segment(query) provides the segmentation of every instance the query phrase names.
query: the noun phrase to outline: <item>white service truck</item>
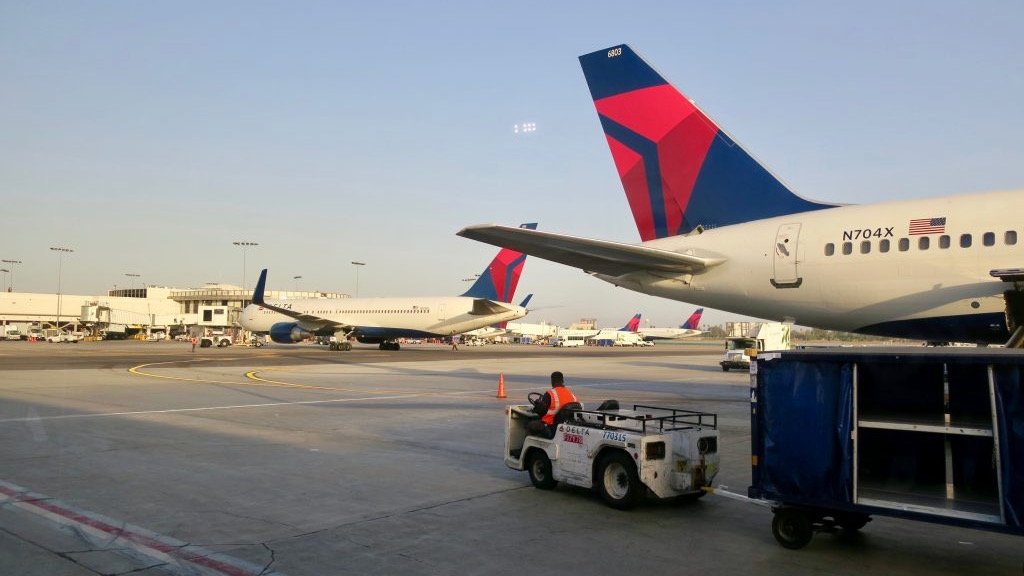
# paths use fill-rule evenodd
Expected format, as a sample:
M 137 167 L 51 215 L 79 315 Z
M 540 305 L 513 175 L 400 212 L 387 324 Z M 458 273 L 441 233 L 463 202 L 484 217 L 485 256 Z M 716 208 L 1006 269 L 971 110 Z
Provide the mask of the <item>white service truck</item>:
M 56 329 L 47 329 L 45 332 L 45 338 L 47 342 L 54 343 L 77 343 L 84 339 L 84 334 L 80 332 L 67 332 Z
M 789 350 L 791 346 L 791 325 L 783 323 L 761 323 L 751 336 L 730 336 L 725 339 L 725 353 L 719 364 L 724 372 L 734 368 L 738 369 L 749 370 L 751 359 L 756 357 L 760 352 Z
M 26 339 L 28 338 L 29 324 L 10 323 L 3 327 L 3 338 L 7 340 L 14 341 Z
M 219 330 L 209 331 L 200 338 L 200 347 L 204 348 L 213 346 L 220 347 L 226 347 L 232 345 L 232 340 L 230 336 Z
M 555 347 L 580 347 L 586 345 L 586 336 L 580 335 L 557 335 L 550 340 L 551 345 Z
M 556 424 L 553 439 L 528 433 L 527 423 L 537 418 L 531 405 L 514 405 L 506 407 L 505 442 L 504 458 L 506 465 L 515 470 L 527 470 L 534 487 L 551 490 L 560 482 L 587 488 L 596 488 L 608 505 L 620 509 L 631 508 L 648 492 L 659 498 L 683 497 L 697 499 L 705 494 L 704 487 L 710 487 L 719 469 L 717 415 L 674 408 L 636 405 L 631 409 L 619 409 L 616 404 L 613 409 L 591 410 L 572 410 Z

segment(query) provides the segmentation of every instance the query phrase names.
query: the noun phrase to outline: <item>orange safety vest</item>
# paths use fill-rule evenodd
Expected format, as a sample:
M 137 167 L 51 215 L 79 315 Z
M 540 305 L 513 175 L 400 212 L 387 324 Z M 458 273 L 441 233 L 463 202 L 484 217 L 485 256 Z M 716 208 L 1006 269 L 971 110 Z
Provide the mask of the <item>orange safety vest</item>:
M 574 394 L 567 388 L 563 386 L 559 386 L 548 390 L 547 393 L 551 398 L 548 411 L 541 419 L 546 425 L 553 425 L 556 414 L 561 407 L 569 403 L 578 401 Z

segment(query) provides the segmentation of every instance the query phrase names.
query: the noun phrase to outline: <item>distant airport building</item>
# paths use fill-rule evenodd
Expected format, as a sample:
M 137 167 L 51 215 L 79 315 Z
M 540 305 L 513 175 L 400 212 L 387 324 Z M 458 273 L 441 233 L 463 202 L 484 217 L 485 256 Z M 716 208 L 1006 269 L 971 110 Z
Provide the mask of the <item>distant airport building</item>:
M 249 304 L 252 293 L 233 285 L 212 284 L 203 288 L 183 289 L 158 286 L 109 290 L 105 296 L 0 292 L 0 335 L 27 335 L 30 327 L 41 329 L 59 328 L 66 331 L 83 332 L 93 336 L 122 337 L 141 335 L 156 339 L 221 330 L 236 337 L 241 335 L 238 319 L 242 309 Z M 275 291 L 267 290 L 267 297 L 276 299 L 347 298 L 347 294 L 323 292 Z M 8 330 L 8 325 L 17 328 Z

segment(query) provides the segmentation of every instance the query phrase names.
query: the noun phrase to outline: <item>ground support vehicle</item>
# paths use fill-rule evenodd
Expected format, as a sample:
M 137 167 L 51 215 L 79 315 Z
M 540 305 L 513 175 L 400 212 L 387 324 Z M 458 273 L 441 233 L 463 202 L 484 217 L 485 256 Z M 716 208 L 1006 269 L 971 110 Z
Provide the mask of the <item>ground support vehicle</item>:
M 46 331 L 46 341 L 52 343 L 77 343 L 83 339 L 84 339 L 84 334 L 77 332 L 66 332 L 54 329 L 50 329 Z
M 231 337 L 225 334 L 208 334 L 200 337 L 200 347 L 204 348 L 213 346 L 222 347 L 230 346 L 232 343 Z
M 759 355 L 751 372 L 752 483 L 746 496 L 758 502 L 769 502 L 774 512 L 773 535 L 782 546 L 796 550 L 808 544 L 817 529 L 840 527 L 849 531 L 861 529 L 874 514 L 1024 535 L 1024 351 L 986 348 L 864 348 L 856 349 L 777 352 Z
M 700 498 L 705 493 L 702 488 L 710 486 L 719 468 L 717 415 L 672 408 L 637 405 L 630 409 L 572 411 L 567 420 L 558 424 L 553 439 L 527 433 L 527 422 L 536 418 L 530 405 L 514 405 L 506 407 L 505 443 L 504 460 L 511 469 L 528 471 L 532 483 L 539 489 L 552 489 L 560 482 L 598 490 L 608 505 L 620 509 L 628 509 L 649 491 L 659 498 L 682 497 Z
M 723 371 L 734 369 L 749 370 L 751 359 L 756 357 L 760 352 L 788 350 L 791 346 L 791 325 L 782 323 L 764 323 L 757 326 L 752 336 L 742 335 L 732 336 L 725 338 L 725 352 L 722 359 L 719 363 Z
M 332 339 L 329 344 L 329 349 L 333 351 L 352 351 L 352 343 L 347 339 L 340 340 Z
M 11 323 L 3 327 L 3 338 L 10 341 L 18 341 L 28 339 L 29 327 L 27 324 L 21 324 Z
M 551 345 L 555 347 L 579 347 L 584 346 L 586 337 L 573 335 L 575 336 L 555 336 L 551 341 Z

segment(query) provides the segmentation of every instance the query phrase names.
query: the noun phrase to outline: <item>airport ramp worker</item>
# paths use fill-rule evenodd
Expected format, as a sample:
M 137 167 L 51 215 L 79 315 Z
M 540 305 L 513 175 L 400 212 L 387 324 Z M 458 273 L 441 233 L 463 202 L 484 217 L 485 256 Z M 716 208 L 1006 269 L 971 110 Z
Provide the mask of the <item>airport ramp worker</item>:
M 539 415 L 540 419 L 529 422 L 526 427 L 530 433 L 546 436 L 550 438 L 554 436 L 556 416 L 561 409 L 572 403 L 579 405 L 579 401 L 569 388 L 564 385 L 564 375 L 559 370 L 551 373 L 551 387 L 534 406 L 534 412 Z

